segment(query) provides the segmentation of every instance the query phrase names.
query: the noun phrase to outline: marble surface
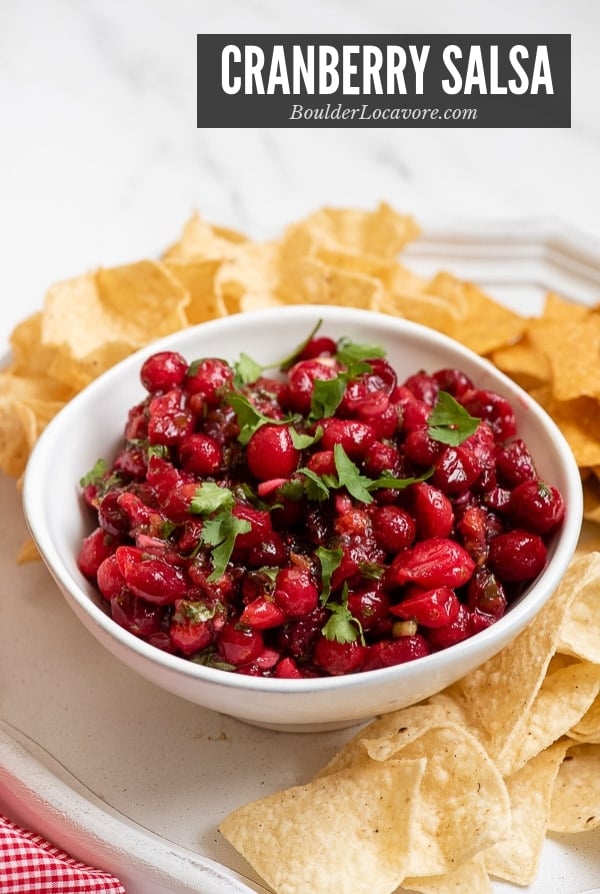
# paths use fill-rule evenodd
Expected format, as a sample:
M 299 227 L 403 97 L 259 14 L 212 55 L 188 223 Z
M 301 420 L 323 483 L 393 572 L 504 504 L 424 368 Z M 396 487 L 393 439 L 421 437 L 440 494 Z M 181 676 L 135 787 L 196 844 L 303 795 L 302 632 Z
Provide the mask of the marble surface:
M 160 252 L 177 234 L 192 210 L 260 238 L 275 234 L 287 223 L 324 204 L 372 207 L 382 199 L 422 220 L 506 220 L 551 216 L 600 237 L 600 118 L 595 90 L 600 78 L 600 58 L 596 44 L 600 28 L 600 5 L 580 0 L 547 0 L 543 3 L 429 0 L 423 4 L 378 0 L 224 0 L 0 0 L 0 348 L 17 320 L 40 307 L 49 284 L 93 267 L 129 261 Z M 197 130 L 195 123 L 195 33 L 237 33 L 524 33 L 567 32 L 573 35 L 573 112 L 571 129 L 475 130 L 382 129 L 362 130 L 323 129 Z

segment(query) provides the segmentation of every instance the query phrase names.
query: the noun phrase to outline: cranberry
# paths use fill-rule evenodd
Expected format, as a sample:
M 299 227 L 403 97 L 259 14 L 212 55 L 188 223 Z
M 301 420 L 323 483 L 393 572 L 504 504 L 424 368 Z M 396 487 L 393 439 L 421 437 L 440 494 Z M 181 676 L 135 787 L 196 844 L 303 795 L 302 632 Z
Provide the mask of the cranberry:
M 396 553 L 410 546 L 415 539 L 416 531 L 415 522 L 408 511 L 400 507 L 388 505 L 375 508 L 373 515 L 373 531 L 377 542 L 386 552 Z
M 264 597 L 258 597 L 246 605 L 240 617 L 240 622 L 246 626 L 261 630 L 279 626 L 286 621 L 286 613 L 274 602 Z
M 334 475 L 336 470 L 333 450 L 319 450 L 311 455 L 306 465 L 310 470 L 319 475 Z
M 182 468 L 202 477 L 216 475 L 223 465 L 223 452 L 221 446 L 214 438 L 202 433 L 192 433 L 180 443 L 178 453 Z
M 531 479 L 523 482 L 515 487 L 510 496 L 508 504 L 508 511 L 511 517 L 516 524 L 540 534 L 546 534 L 555 528 L 563 521 L 565 514 L 565 506 L 561 495 L 557 489 L 547 482 L 536 479 Z
M 363 667 L 364 670 L 371 670 L 405 663 L 428 655 L 431 651 L 424 637 L 419 633 L 409 636 L 402 636 L 394 639 L 378 641 L 368 647 L 368 656 Z
M 411 487 L 412 504 L 417 528 L 420 538 L 427 539 L 437 537 L 446 538 L 451 533 L 454 523 L 454 513 L 452 504 L 448 498 L 440 489 L 425 482 L 420 482 Z
M 151 604 L 144 599 L 139 598 L 125 588 L 111 600 L 111 616 L 118 624 L 136 636 L 146 638 L 161 631 L 164 616 L 164 609 L 160 606 Z
M 258 543 L 248 548 L 247 555 L 248 564 L 253 567 L 270 566 L 281 566 L 287 561 L 287 550 L 282 538 L 276 531 L 271 531 Z
M 319 605 L 315 610 L 300 618 L 288 622 L 280 628 L 277 643 L 282 653 L 286 653 L 295 659 L 302 660 L 312 653 L 315 640 L 321 636 L 321 630 L 327 620 L 327 612 Z
M 97 580 L 98 588 L 103 596 L 110 602 L 115 597 L 122 593 L 126 585 L 125 580 L 119 568 L 117 559 L 114 553 L 102 561 L 97 571 Z
M 205 358 L 198 362 L 192 363 L 189 368 L 183 384 L 186 392 L 190 395 L 201 395 L 207 407 L 217 407 L 221 399 L 233 385 L 233 370 L 226 362 L 218 358 Z
M 423 370 L 408 377 L 403 384 L 416 398 L 424 403 L 430 408 L 435 405 L 439 391 L 439 386 L 435 378 L 427 375 Z
M 185 577 L 181 569 L 170 564 L 158 558 L 148 557 L 138 548 L 121 546 L 117 548 L 116 554 L 120 570 L 128 587 L 135 595 L 158 605 L 172 604 L 186 595 L 187 585 Z
M 331 356 L 335 355 L 337 348 L 336 342 L 331 338 L 324 336 L 316 336 L 308 341 L 299 354 L 298 360 L 308 360 L 324 356 Z
M 320 380 L 329 380 L 337 377 L 338 373 L 337 363 L 327 363 L 317 359 L 312 360 L 303 360 L 295 364 L 288 372 L 288 388 L 286 398 L 286 403 L 291 410 L 307 416 L 310 410 L 315 381 Z
M 259 546 L 272 532 L 271 519 L 268 511 L 255 508 L 245 503 L 237 502 L 232 510 L 232 514 L 237 518 L 249 522 L 251 527 L 249 531 L 237 534 L 235 545 L 236 549 L 245 549 Z
M 461 586 L 467 582 L 473 573 L 475 563 L 467 551 L 455 541 L 442 538 L 434 538 L 417 542 L 410 548 L 398 554 L 389 569 L 389 579 L 392 585 L 401 585 L 411 581 L 427 588 L 434 588 L 443 586 L 456 587 Z
M 113 468 L 127 478 L 142 481 L 145 477 L 147 467 L 147 463 L 144 450 L 138 446 L 129 446 L 117 455 L 113 464 Z
M 299 618 L 311 613 L 318 606 L 319 592 L 308 570 L 298 567 L 290 566 L 280 570 L 277 575 L 275 584 L 274 597 L 275 602 L 288 618 Z
M 409 595 L 399 603 L 390 607 L 391 613 L 401 618 L 408 619 L 414 618 L 417 623 L 429 628 L 437 628 L 454 621 L 458 614 L 460 603 L 453 589 L 446 586 L 425 590 L 418 588 L 411 590 Z
M 477 568 L 467 586 L 467 600 L 470 608 L 484 613 L 497 619 L 503 615 L 506 609 L 507 601 L 503 586 L 489 568 L 483 566 Z
M 486 420 L 490 425 L 495 437 L 499 441 L 504 441 L 514 436 L 516 432 L 516 424 L 514 412 L 508 400 L 494 391 L 483 389 L 474 389 L 462 395 L 461 402 L 469 414 L 477 418 Z
M 399 468 L 401 460 L 398 449 L 393 445 L 377 440 L 368 448 L 364 461 L 364 470 L 372 477 L 378 477 L 388 473 L 394 474 Z
M 259 630 L 243 627 L 231 620 L 222 627 L 217 639 L 217 646 L 219 653 L 224 660 L 236 667 L 249 663 L 256 659 L 263 649 L 264 645 L 262 634 Z
M 291 657 L 283 657 L 278 663 L 275 668 L 275 675 L 277 678 L 288 679 L 301 679 L 303 676 L 296 663 Z
M 455 399 L 460 400 L 463 394 L 474 387 L 470 378 L 463 372 L 455 368 L 444 368 L 434 373 L 433 378 L 440 389 L 452 395 Z
M 367 656 L 367 649 L 358 640 L 343 643 L 321 636 L 315 643 L 313 658 L 315 664 L 330 675 L 341 675 L 355 672 L 361 669 Z
M 356 589 L 350 590 L 348 594 L 347 605 L 352 615 L 361 625 L 364 632 L 375 631 L 380 632 L 389 626 L 388 612 L 390 604 L 390 597 L 383 589 L 379 582 L 370 582 Z
M 497 466 L 509 487 L 514 487 L 523 482 L 536 477 L 534 463 L 528 448 L 522 439 L 517 438 L 498 449 L 496 457 Z
M 193 416 L 189 411 L 182 408 L 181 403 L 181 391 L 170 391 L 153 398 L 149 405 L 148 438 L 151 444 L 156 445 L 172 446 L 179 443 L 192 433 L 194 423 Z
M 120 492 L 116 490 L 110 490 L 101 500 L 98 507 L 98 518 L 100 525 L 106 533 L 110 534 L 117 537 L 127 532 L 129 527 L 129 519 L 119 504 Z
M 276 425 L 267 423 L 259 427 L 252 435 L 247 445 L 247 460 L 250 471 L 255 478 L 264 481 L 274 478 L 289 478 L 299 465 L 300 451 L 294 447 L 289 425 Z
M 140 376 L 143 386 L 150 392 L 167 391 L 181 384 L 187 372 L 188 365 L 184 357 L 177 352 L 170 351 L 156 352 L 146 360 L 141 367 Z
M 357 420 L 330 417 L 319 421 L 324 432 L 320 443 L 323 450 L 333 450 L 334 446 L 339 443 L 350 459 L 355 460 L 364 458 L 376 439 L 375 431 L 370 424 Z
M 117 542 L 114 537 L 108 534 L 99 526 L 89 535 L 84 539 L 80 548 L 77 560 L 78 567 L 83 574 L 90 579 L 94 580 L 100 566 L 105 559 L 114 553 L 117 546 Z
M 169 635 L 172 646 L 178 651 L 186 655 L 191 655 L 208 647 L 211 643 L 213 639 L 213 633 L 210 623 L 206 620 L 196 621 L 185 617 L 180 620 L 172 619 L 169 626 Z
M 422 428 L 426 426 L 431 409 L 429 405 L 423 401 L 416 398 L 410 390 L 400 385 L 393 393 L 391 397 L 392 403 L 397 404 L 401 410 L 402 430 L 405 432 L 409 432 L 416 428 Z
M 425 426 L 419 426 L 411 429 L 407 434 L 403 443 L 403 450 L 406 456 L 413 462 L 418 465 L 425 466 L 431 466 L 443 450 L 443 445 L 439 442 L 435 440 L 429 435 L 428 430 Z
M 469 638 L 472 633 L 471 620 L 471 614 L 467 608 L 461 603 L 459 603 L 458 611 L 455 618 L 445 626 L 428 630 L 428 639 L 433 646 L 438 649 L 443 649 Z
M 473 452 L 461 445 L 454 447 L 450 446 L 445 448 L 434 463 L 434 472 L 431 481 L 446 494 L 460 494 L 470 489 L 478 479 L 481 469 Z
M 547 552 L 543 540 L 539 535 L 520 529 L 513 529 L 495 537 L 490 544 L 488 565 L 501 581 L 516 582 L 532 580 L 540 574 L 546 564 Z

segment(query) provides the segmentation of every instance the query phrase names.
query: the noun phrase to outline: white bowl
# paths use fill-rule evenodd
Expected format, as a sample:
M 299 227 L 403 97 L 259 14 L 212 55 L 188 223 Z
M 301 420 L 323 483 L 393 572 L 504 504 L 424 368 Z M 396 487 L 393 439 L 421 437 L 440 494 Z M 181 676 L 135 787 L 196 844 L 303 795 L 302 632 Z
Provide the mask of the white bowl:
M 426 327 L 372 312 L 325 306 L 298 306 L 236 315 L 190 328 L 157 341 L 116 365 L 72 400 L 45 429 L 36 446 L 26 469 L 23 498 L 28 526 L 44 560 L 68 602 L 85 626 L 115 657 L 163 689 L 198 704 L 257 725 L 290 731 L 310 731 L 346 726 L 421 700 L 446 687 L 502 649 L 531 621 L 555 589 L 576 548 L 582 520 L 582 491 L 578 469 L 568 444 L 547 414 L 522 390 L 490 364 L 452 340 Z M 422 369 L 459 367 L 480 387 L 493 389 L 508 397 L 515 409 L 519 431 L 533 454 L 539 475 L 557 486 L 566 500 L 566 521 L 550 543 L 546 569 L 501 619 L 487 629 L 451 647 L 409 663 L 346 676 L 296 680 L 252 677 L 198 665 L 155 648 L 120 627 L 107 613 L 101 597 L 79 571 L 76 560 L 82 538 L 89 532 L 90 519 L 79 494 L 78 479 L 100 458 L 114 455 L 129 408 L 142 399 L 145 393 L 138 378 L 142 361 L 157 350 L 178 349 L 189 361 L 204 355 L 236 360 L 242 350 L 262 362 L 276 361 L 295 348 L 320 317 L 323 321 L 321 332 L 336 338 L 343 335 L 384 346 L 400 378 Z

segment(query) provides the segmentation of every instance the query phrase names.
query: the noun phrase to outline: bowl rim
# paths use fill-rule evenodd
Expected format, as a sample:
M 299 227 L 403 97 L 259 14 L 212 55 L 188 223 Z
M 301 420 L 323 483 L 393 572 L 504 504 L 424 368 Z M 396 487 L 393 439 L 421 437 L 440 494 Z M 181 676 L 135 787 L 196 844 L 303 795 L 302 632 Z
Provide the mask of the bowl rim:
M 34 445 L 23 476 L 22 504 L 28 529 L 48 569 L 68 601 L 72 600 L 106 635 L 147 662 L 160 666 L 171 673 L 219 687 L 290 695 L 352 688 L 372 681 L 373 685 L 392 679 L 400 673 L 408 680 L 422 671 L 433 674 L 455 656 L 458 664 L 463 653 L 488 651 L 488 645 L 527 625 L 543 606 L 564 574 L 576 550 L 583 518 L 583 496 L 579 470 L 568 442 L 552 418 L 528 393 L 486 359 L 449 336 L 425 325 L 376 311 L 322 304 L 307 304 L 265 308 L 237 313 L 181 329 L 153 341 L 123 359 L 95 379 L 71 399 L 47 425 Z M 535 419 L 555 445 L 562 458 L 568 493 L 563 494 L 568 509 L 553 556 L 529 590 L 494 624 L 466 639 L 442 650 L 402 664 L 344 675 L 296 679 L 251 676 L 197 664 L 184 657 L 166 652 L 144 641 L 120 626 L 93 599 L 65 567 L 49 529 L 42 523 L 39 494 L 43 492 L 43 470 L 47 462 L 47 449 L 83 406 L 122 377 L 138 371 L 142 360 L 159 350 L 177 350 L 178 342 L 201 332 L 203 338 L 248 325 L 258 325 L 287 316 L 314 323 L 315 318 L 352 324 L 368 323 L 386 326 L 390 334 L 408 335 L 448 349 L 490 375 L 514 397 Z

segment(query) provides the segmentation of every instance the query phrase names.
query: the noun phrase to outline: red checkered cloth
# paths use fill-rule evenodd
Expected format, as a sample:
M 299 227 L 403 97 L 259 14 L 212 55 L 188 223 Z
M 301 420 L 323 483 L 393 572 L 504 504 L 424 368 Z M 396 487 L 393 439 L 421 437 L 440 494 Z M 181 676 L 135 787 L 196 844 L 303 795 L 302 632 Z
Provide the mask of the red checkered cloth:
M 125 890 L 119 881 L 108 873 L 88 866 L 74 859 L 38 835 L 22 828 L 0 815 L 0 894 L 125 894 Z

